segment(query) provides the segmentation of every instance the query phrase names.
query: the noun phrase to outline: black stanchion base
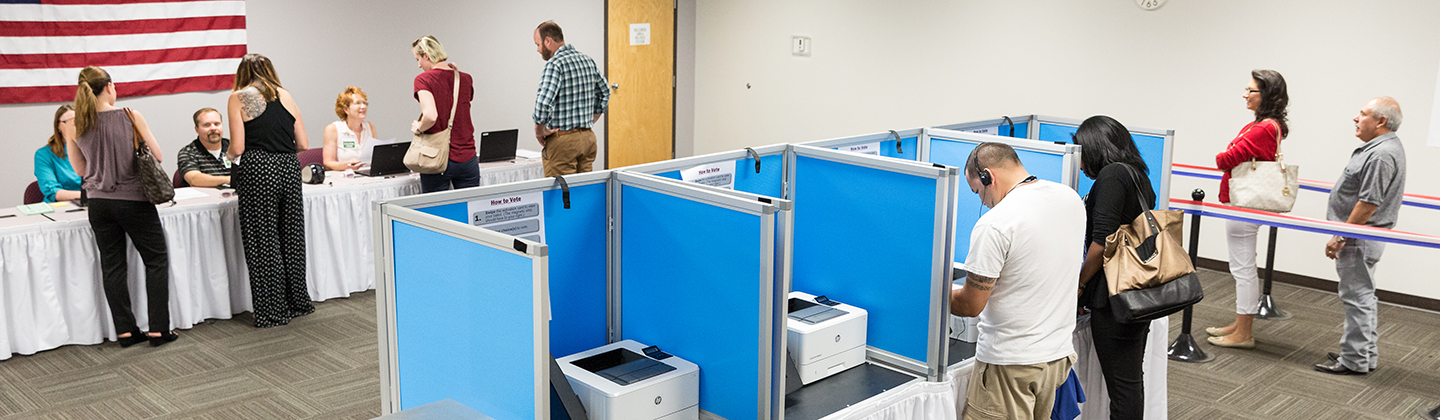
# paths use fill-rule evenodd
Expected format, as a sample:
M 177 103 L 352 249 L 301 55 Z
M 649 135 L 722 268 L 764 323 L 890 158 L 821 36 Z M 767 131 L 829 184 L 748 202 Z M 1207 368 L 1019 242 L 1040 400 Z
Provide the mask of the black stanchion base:
M 1261 298 L 1258 312 L 1254 318 L 1265 320 L 1284 320 L 1293 317 L 1290 313 L 1280 310 L 1276 305 L 1270 294 L 1264 294 Z
M 1440 420 L 1440 406 L 1436 406 L 1435 408 L 1428 411 L 1428 412 L 1421 409 L 1422 418 L 1429 420 Z
M 1206 363 L 1214 360 L 1213 356 L 1206 354 L 1197 344 L 1191 335 L 1187 333 L 1181 333 L 1174 342 L 1171 343 L 1167 352 L 1168 358 L 1171 360 L 1189 363 Z

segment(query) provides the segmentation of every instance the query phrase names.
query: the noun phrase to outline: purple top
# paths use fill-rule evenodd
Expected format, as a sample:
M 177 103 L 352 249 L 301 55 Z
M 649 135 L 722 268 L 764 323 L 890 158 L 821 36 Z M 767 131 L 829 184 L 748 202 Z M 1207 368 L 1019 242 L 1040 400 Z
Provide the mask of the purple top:
M 138 201 L 149 202 L 144 192 L 142 181 L 134 166 L 135 147 L 132 121 L 123 109 L 97 112 L 96 120 L 86 132 L 79 135 L 76 141 L 81 153 L 87 161 L 87 173 L 83 174 L 82 187 L 90 198 Z

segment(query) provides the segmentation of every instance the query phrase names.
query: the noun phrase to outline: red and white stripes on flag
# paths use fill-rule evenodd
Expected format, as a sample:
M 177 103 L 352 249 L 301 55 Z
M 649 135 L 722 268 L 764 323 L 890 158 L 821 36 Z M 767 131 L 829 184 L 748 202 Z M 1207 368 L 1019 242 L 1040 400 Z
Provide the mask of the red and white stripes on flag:
M 77 86 L 79 70 L 90 65 L 100 66 L 108 72 L 122 97 L 229 89 L 240 60 L 246 53 L 245 1 L 188 0 L 0 0 L 0 103 L 29 103 L 73 101 Z

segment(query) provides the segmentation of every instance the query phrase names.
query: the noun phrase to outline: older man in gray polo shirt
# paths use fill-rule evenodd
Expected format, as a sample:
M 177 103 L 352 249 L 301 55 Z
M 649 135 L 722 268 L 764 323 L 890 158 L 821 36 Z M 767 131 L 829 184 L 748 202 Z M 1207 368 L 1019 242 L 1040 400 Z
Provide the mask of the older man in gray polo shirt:
M 1380 97 L 1369 101 L 1355 118 L 1356 137 L 1365 143 L 1355 150 L 1330 195 L 1327 216 L 1327 220 L 1392 229 L 1396 224 L 1404 193 L 1406 169 L 1405 151 L 1395 132 L 1403 121 L 1400 106 L 1392 97 Z M 1339 294 L 1345 310 L 1345 323 L 1339 353 L 1330 353 L 1330 361 L 1315 365 L 1316 371 L 1340 375 L 1363 375 L 1375 369 L 1378 361 L 1377 305 L 1375 267 L 1385 247 L 1383 242 L 1335 236 L 1325 245 L 1326 256 L 1335 260 L 1339 280 Z

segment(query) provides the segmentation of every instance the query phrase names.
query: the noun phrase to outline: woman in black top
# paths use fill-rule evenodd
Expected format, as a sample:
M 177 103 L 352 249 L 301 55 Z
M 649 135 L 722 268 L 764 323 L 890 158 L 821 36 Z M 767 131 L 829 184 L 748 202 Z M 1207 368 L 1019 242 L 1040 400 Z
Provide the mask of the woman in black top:
M 234 87 L 227 106 L 232 137 L 228 152 L 230 159 L 238 161 L 232 180 L 239 196 L 239 215 L 251 289 L 254 320 L 257 327 L 270 327 L 288 324 L 293 318 L 314 312 L 306 282 L 303 200 L 297 153 L 309 147 L 298 107 L 288 91 L 281 86 L 269 58 L 258 54 L 246 54 L 237 70 Z
M 1091 309 L 1090 325 L 1095 348 L 1110 399 L 1110 419 L 1142 419 L 1144 415 L 1143 359 L 1150 323 L 1146 322 L 1129 324 L 1117 322 L 1108 306 L 1108 285 L 1103 268 L 1103 252 L 1106 238 L 1121 226 L 1129 223 L 1143 212 L 1140 201 L 1153 208 L 1155 196 L 1148 177 L 1148 168 L 1140 156 L 1128 130 L 1119 122 L 1107 116 L 1092 116 L 1080 125 L 1074 138 L 1076 144 L 1081 146 L 1081 167 L 1086 176 L 1096 180 L 1084 201 L 1087 211 L 1086 252 L 1079 279 L 1081 300 L 1080 305 Z

